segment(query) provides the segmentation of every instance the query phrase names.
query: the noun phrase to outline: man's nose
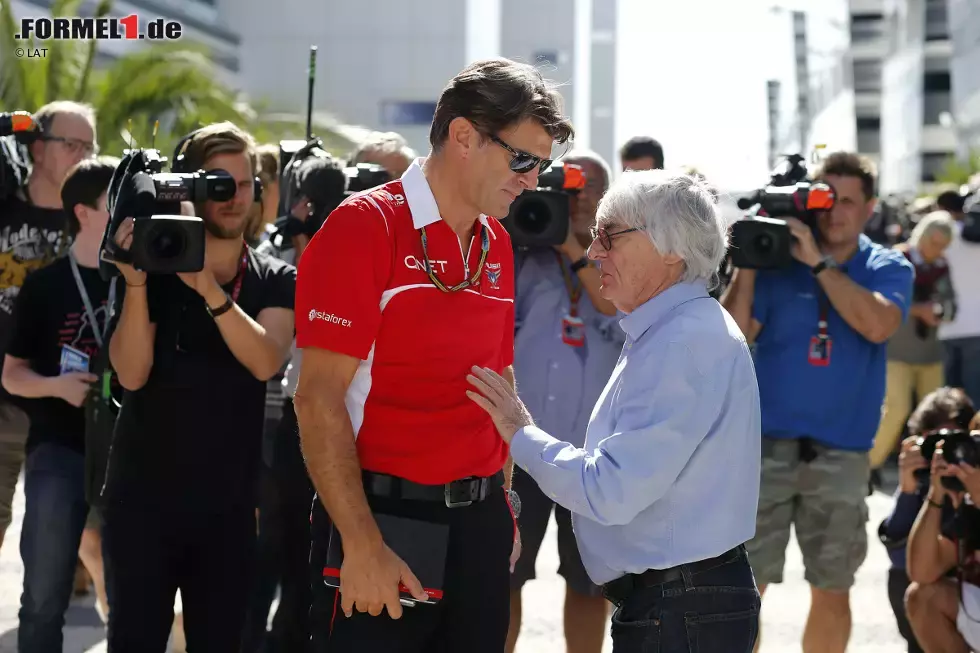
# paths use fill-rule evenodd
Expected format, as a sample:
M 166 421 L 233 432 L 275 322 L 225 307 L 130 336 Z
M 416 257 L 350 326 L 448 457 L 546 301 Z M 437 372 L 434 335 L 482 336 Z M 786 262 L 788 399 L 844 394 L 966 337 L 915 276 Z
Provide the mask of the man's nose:
M 534 189 L 537 187 L 539 172 L 537 167 L 528 172 L 519 175 L 520 182 L 524 190 L 529 190 Z
M 586 252 L 587 256 L 590 260 L 600 260 L 605 257 L 606 252 L 602 246 L 598 243 L 598 239 L 594 238 L 590 244 Z

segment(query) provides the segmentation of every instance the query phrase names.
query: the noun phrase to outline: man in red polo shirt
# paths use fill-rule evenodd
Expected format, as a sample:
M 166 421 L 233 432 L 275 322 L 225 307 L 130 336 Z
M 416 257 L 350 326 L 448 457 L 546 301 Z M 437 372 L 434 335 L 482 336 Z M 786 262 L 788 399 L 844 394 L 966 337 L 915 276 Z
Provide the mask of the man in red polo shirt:
M 296 342 L 305 356 L 295 398 L 305 459 L 319 498 L 312 515 L 312 564 L 324 563 L 324 583 L 315 583 L 311 623 L 316 651 L 503 651 L 509 616 L 509 560 L 516 533 L 504 486 L 509 484 L 508 448 L 501 442 L 488 415 L 466 397 L 466 377 L 473 365 L 486 365 L 512 378 L 514 315 L 514 271 L 511 238 L 494 216 L 504 216 L 519 193 L 536 187 L 538 175 L 549 166 L 553 145 L 571 139 L 573 128 L 561 114 L 561 98 L 531 66 L 500 59 L 472 63 L 447 85 L 437 104 L 430 133 L 431 155 L 414 162 L 400 179 L 348 199 L 330 215 L 305 252 L 298 269 Z M 330 535 L 344 557 L 331 569 Z M 339 595 L 327 587 L 339 576 Z

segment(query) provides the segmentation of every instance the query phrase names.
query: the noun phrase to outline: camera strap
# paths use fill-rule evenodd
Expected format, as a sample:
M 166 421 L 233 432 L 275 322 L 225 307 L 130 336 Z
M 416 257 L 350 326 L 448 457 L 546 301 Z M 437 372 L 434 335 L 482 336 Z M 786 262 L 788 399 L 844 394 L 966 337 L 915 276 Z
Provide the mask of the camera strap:
M 811 338 L 808 353 L 808 362 L 812 365 L 819 367 L 829 366 L 832 343 L 829 333 L 828 326 L 830 303 L 828 298 L 818 284 L 817 292 L 818 298 L 818 312 L 817 335 Z
M 69 260 L 78 291 L 80 295 L 89 321 L 92 327 L 94 336 L 99 347 L 103 347 L 104 340 L 108 332 L 115 303 L 116 283 L 118 277 L 113 277 L 110 282 L 109 293 L 105 314 L 105 320 L 101 330 L 97 321 L 95 311 L 81 276 L 73 251 L 69 249 Z

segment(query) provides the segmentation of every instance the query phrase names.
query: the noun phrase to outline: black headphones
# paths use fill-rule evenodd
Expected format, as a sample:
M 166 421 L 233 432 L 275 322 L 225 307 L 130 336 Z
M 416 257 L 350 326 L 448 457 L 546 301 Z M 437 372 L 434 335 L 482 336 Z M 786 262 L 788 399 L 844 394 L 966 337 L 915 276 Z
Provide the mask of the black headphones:
M 191 132 L 182 138 L 176 145 L 170 168 L 172 173 L 188 173 L 196 171 L 190 169 L 188 161 L 187 152 L 195 136 L 200 132 L 202 127 Z M 253 186 L 254 191 L 253 198 L 253 202 L 260 202 L 262 198 L 262 183 L 260 178 L 255 176 Z

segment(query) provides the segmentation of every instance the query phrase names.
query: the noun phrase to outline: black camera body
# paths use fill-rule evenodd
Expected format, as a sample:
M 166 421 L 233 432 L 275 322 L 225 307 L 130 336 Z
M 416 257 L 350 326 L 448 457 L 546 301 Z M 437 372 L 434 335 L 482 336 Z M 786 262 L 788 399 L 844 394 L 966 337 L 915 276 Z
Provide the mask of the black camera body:
M 787 157 L 773 170 L 769 184 L 738 200 L 738 207 L 743 210 L 755 209 L 743 219 L 735 223 L 732 227 L 729 255 L 731 264 L 736 268 L 767 269 L 785 268 L 793 262 L 791 251 L 793 240 L 786 218 L 795 218 L 815 229 L 816 212 L 830 210 L 835 203 L 835 194 L 830 184 L 809 181 L 804 157 L 798 153 Z
M 980 467 L 980 431 L 969 432 L 961 429 L 944 429 L 937 432 L 937 440 L 943 440 L 942 455 L 945 462 L 950 465 L 959 464 L 965 464 L 975 467 Z M 966 491 L 961 480 L 954 476 L 942 476 L 941 481 L 942 486 L 950 490 L 961 492 Z
M 144 272 L 157 274 L 200 271 L 205 266 L 205 224 L 201 217 L 181 215 L 180 202 L 229 201 L 237 192 L 236 180 L 225 170 L 162 173 L 166 159 L 155 149 L 137 149 L 126 151 L 110 182 L 107 205 L 110 215 L 102 245 L 100 269 L 103 278 L 109 279 L 119 272 L 112 262 L 126 263 Z M 117 229 L 127 216 L 135 219 L 132 243 L 128 251 L 118 247 L 114 240 Z
M 523 193 L 514 200 L 503 224 L 509 233 L 514 247 L 550 247 L 560 245 L 568 238 L 571 194 L 578 192 L 585 186 L 585 175 L 581 166 L 556 161 L 549 170 L 539 176 L 537 189 Z

